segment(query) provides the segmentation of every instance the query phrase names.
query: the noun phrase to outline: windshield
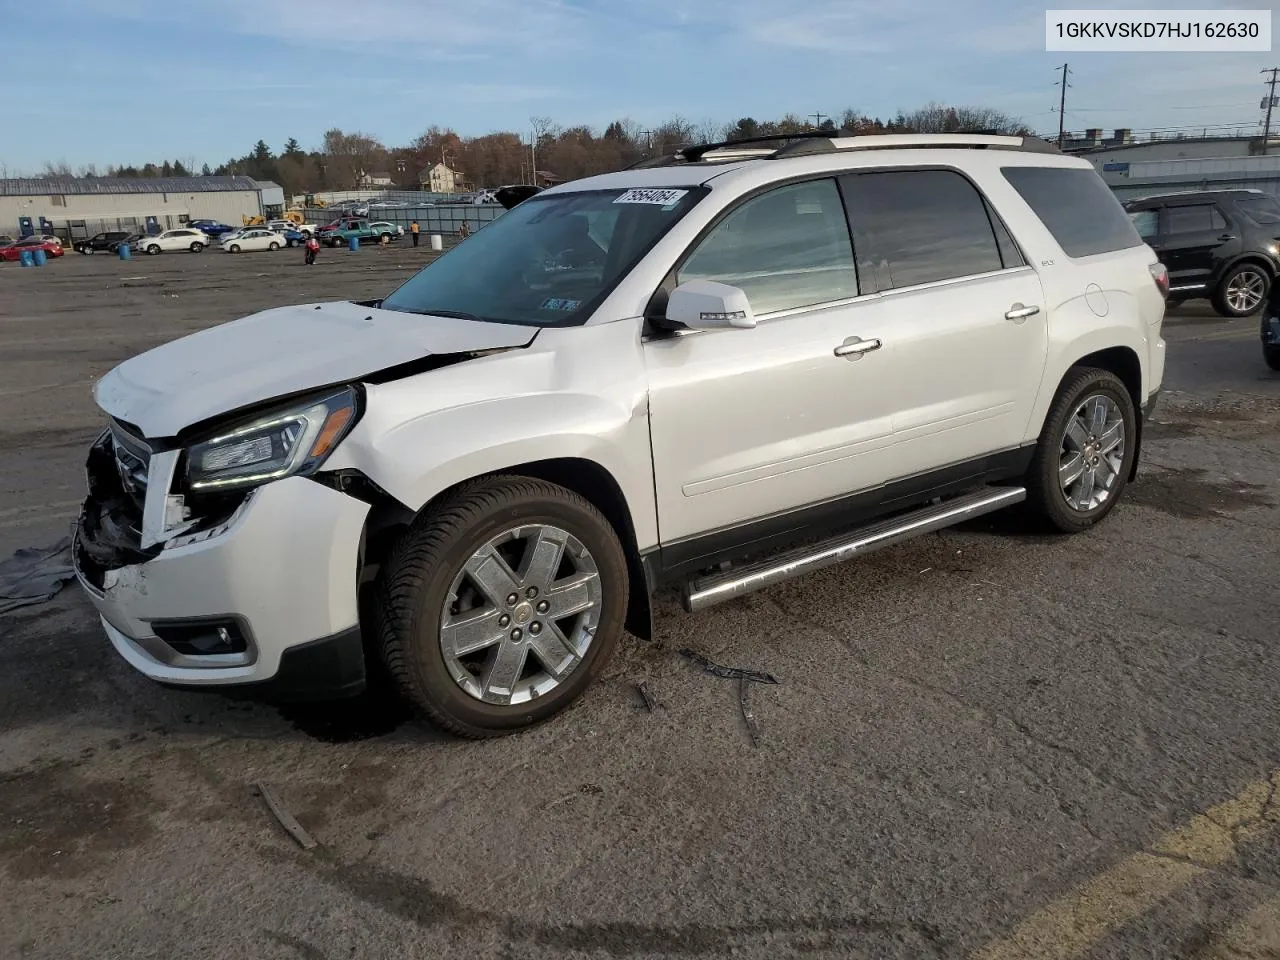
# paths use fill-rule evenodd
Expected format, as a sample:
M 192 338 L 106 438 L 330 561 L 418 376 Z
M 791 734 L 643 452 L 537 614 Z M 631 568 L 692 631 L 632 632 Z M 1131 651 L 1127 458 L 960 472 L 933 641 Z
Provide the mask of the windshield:
M 382 309 L 536 326 L 566 326 L 581 323 L 641 257 L 706 194 L 702 188 L 591 190 L 541 196 L 524 201 L 423 269 L 383 301 Z
M 1270 196 L 1259 196 L 1236 200 L 1237 206 L 1251 219 L 1260 224 L 1275 224 L 1280 223 L 1280 201 Z

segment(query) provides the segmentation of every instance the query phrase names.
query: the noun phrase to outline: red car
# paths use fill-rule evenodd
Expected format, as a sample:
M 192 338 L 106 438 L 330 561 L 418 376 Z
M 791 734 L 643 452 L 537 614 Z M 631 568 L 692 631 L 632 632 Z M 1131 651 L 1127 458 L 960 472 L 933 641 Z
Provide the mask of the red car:
M 60 257 L 64 255 L 64 250 L 60 243 L 52 240 L 46 240 L 39 237 L 26 237 L 6 246 L 0 246 L 0 261 L 19 261 L 24 250 L 33 252 L 38 249 L 44 250 L 48 257 Z

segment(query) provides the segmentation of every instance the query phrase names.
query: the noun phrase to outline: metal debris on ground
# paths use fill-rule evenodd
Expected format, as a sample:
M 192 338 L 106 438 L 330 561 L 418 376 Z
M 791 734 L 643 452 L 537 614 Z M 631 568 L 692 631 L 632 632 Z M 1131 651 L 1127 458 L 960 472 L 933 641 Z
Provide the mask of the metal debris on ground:
M 43 603 L 53 598 L 67 582 L 75 579 L 71 556 L 71 537 L 66 537 L 48 548 L 22 548 L 16 551 L 11 558 L 0 561 L 0 614 L 25 606 Z
M 295 839 L 303 849 L 313 849 L 318 845 L 316 840 L 308 833 L 287 809 L 274 789 L 264 782 L 255 783 L 255 789 L 262 798 L 270 811 L 283 828 Z
M 781 681 L 772 674 L 735 667 L 727 667 L 716 663 L 700 653 L 687 648 L 680 651 L 681 655 L 703 667 L 704 671 L 719 677 L 727 679 L 740 679 L 756 683 L 771 684 L 780 684 Z
M 759 728 L 749 703 L 749 679 L 743 675 L 739 680 L 739 705 L 754 747 L 759 747 L 761 740 Z
M 651 692 L 648 688 L 646 682 L 642 681 L 636 684 L 636 688 L 642 698 L 644 705 L 650 713 L 654 712 L 661 704 Z

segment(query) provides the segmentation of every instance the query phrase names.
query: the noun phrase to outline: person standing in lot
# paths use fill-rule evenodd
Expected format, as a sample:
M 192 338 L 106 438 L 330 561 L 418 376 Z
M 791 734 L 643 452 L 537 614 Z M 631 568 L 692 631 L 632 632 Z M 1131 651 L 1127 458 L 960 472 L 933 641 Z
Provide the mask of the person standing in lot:
M 320 244 L 318 239 L 313 235 L 309 235 L 305 243 L 305 261 L 306 265 L 313 265 L 320 248 Z
M 419 238 L 420 228 L 416 218 L 412 223 L 410 229 L 412 240 L 412 245 L 417 248 L 419 244 Z

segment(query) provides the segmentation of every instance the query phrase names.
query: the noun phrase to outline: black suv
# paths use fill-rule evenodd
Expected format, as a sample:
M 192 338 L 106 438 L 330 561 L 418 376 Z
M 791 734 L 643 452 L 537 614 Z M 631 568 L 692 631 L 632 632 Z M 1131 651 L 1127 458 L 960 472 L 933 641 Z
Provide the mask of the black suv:
M 1245 189 L 1235 190 L 1192 192 L 1143 197 L 1123 204 L 1141 235 L 1153 249 L 1169 273 L 1169 302 L 1208 297 L 1217 313 L 1230 318 L 1254 315 L 1267 300 L 1273 281 L 1280 270 L 1280 200 L 1268 194 Z
M 104 232 L 83 240 L 79 240 L 74 243 L 74 249 L 83 254 L 90 254 L 101 251 L 107 251 L 114 252 L 119 243 L 132 235 L 126 231 L 116 231 L 112 232 Z

